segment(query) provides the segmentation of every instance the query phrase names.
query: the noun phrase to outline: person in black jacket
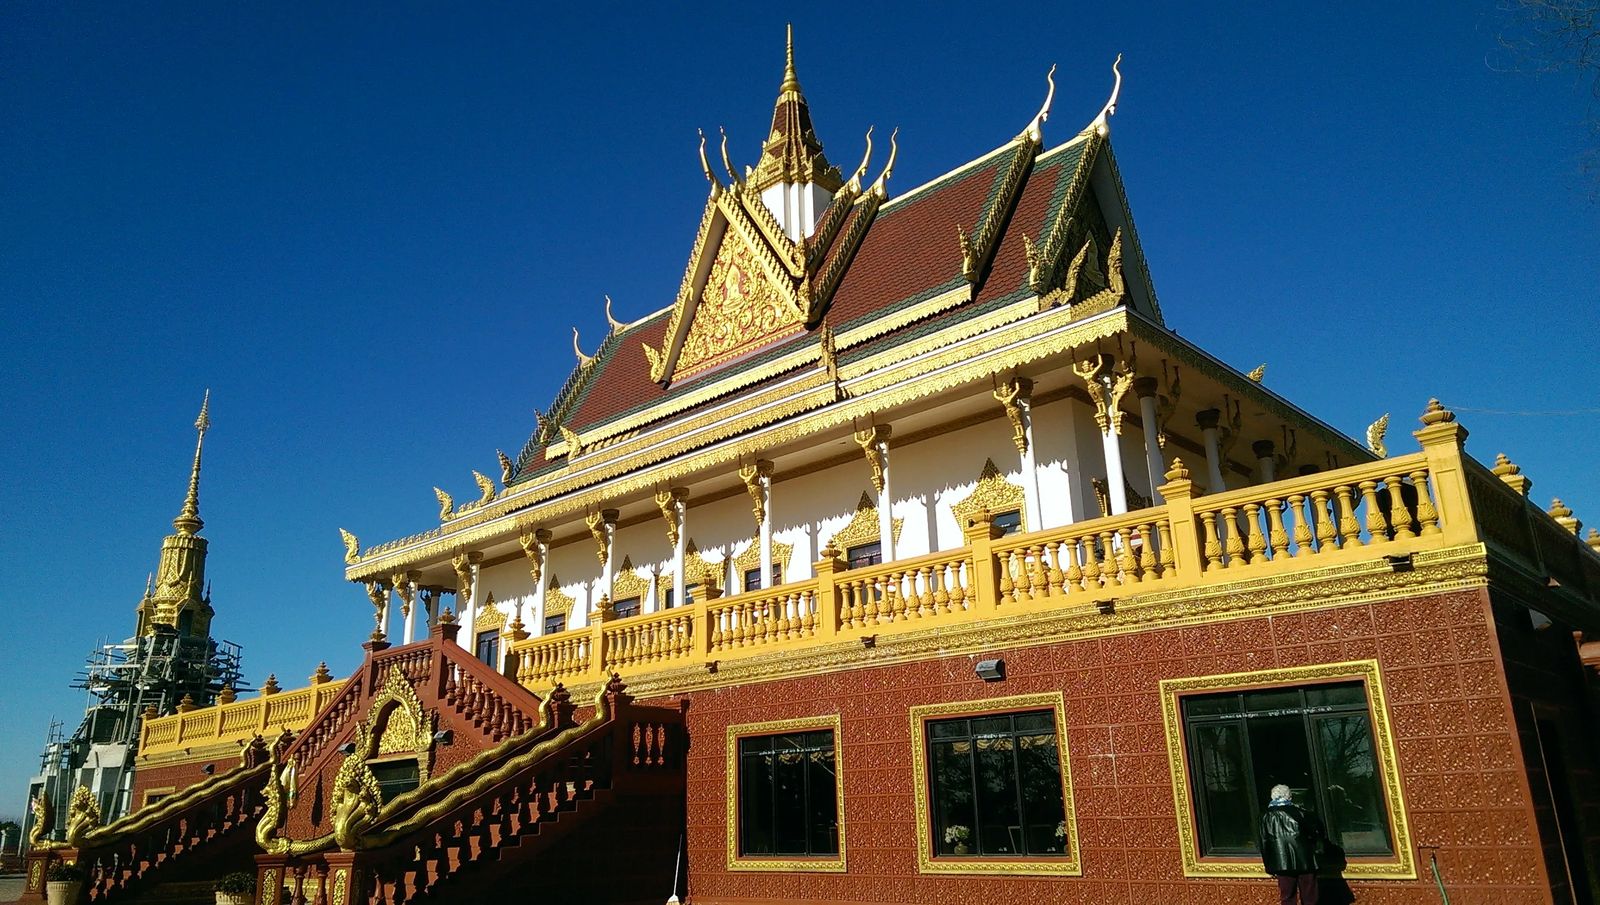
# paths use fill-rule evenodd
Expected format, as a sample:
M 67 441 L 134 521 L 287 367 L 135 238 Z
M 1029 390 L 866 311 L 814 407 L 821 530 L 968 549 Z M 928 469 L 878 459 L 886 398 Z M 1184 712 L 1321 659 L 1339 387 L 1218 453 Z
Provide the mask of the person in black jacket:
M 1294 905 L 1297 898 L 1300 905 L 1318 905 L 1317 857 L 1326 836 L 1322 823 L 1316 815 L 1294 804 L 1292 792 L 1287 785 L 1278 784 L 1271 789 L 1272 800 L 1262 816 L 1260 826 L 1261 850 L 1265 871 L 1276 877 L 1281 905 Z

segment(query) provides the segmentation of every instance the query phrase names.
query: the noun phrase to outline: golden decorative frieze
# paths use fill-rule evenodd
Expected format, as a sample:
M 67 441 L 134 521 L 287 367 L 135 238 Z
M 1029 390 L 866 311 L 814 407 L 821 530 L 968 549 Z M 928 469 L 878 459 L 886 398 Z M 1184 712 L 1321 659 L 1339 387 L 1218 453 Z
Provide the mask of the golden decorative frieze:
M 862 418 L 872 413 L 993 376 L 1117 334 L 1129 325 L 1128 313 L 1120 311 L 1078 323 L 1068 309 L 1058 309 L 1022 323 L 1033 303 L 1025 300 L 998 314 L 1010 329 L 956 343 L 944 331 L 928 338 L 930 353 L 897 348 L 879 354 L 844 376 L 851 385 L 850 397 L 836 405 L 833 389 L 819 372 L 817 390 L 791 396 L 782 407 L 742 408 L 747 414 L 729 419 L 728 412 L 715 409 L 673 426 L 673 438 L 665 440 L 651 433 L 596 455 L 594 464 L 582 473 L 566 475 L 495 502 L 492 507 L 448 535 L 438 529 L 371 548 L 357 567 L 346 571 L 352 581 L 383 574 L 385 566 L 423 561 L 458 546 L 482 544 L 506 537 L 512 527 L 485 523 L 514 511 L 544 520 L 558 518 L 592 507 L 606 497 L 623 496 L 648 489 L 663 479 L 643 466 L 689 452 L 729 436 L 739 436 L 780 418 L 791 418 L 780 428 L 751 436 L 739 444 L 708 450 L 674 465 L 677 472 L 728 464 L 766 449 Z M 789 416 L 810 411 L 804 419 Z
M 951 510 L 958 526 L 964 526 L 980 512 L 986 510 L 994 516 L 1011 511 L 1018 511 L 1021 516 L 1021 531 L 1028 532 L 1025 489 L 1021 486 L 1010 482 L 1000 471 L 992 459 L 986 459 L 973 489 L 965 498 L 952 504 Z
M 344 562 L 348 565 L 354 564 L 360 561 L 359 540 L 354 534 L 343 528 L 338 529 L 345 549 Z
M 868 428 L 855 431 L 853 435 L 855 441 L 862 449 L 870 468 L 872 485 L 881 494 L 884 488 L 887 451 L 887 445 L 892 432 L 891 426 L 874 424 Z
M 1025 455 L 1028 450 L 1028 434 L 1024 418 L 1024 407 L 1027 406 L 1032 393 L 1033 385 L 1032 381 L 1024 377 L 1013 377 L 1007 381 L 998 383 L 993 392 L 994 398 L 1001 404 L 1013 430 L 1013 442 L 1019 453 Z
M 740 467 L 739 474 L 753 503 L 752 511 L 757 527 L 765 523 L 767 515 L 766 508 L 766 490 L 770 485 L 775 463 L 762 459 L 758 459 L 751 463 Z

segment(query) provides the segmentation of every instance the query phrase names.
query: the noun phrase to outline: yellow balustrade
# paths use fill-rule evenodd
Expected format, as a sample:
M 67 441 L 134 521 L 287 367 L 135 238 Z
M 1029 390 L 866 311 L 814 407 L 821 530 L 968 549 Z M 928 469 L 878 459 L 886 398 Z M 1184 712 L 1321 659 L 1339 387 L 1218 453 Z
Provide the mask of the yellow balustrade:
M 811 579 L 517 642 L 509 650 L 519 682 L 539 692 L 557 683 L 600 682 L 611 670 L 634 674 L 698 666 L 714 672 L 723 661 L 791 655 L 824 644 L 864 642 L 936 625 L 971 623 L 1049 608 L 1098 610 L 1109 600 L 1252 579 L 1258 576 L 1376 560 L 1490 540 L 1521 555 L 1555 561 L 1547 547 L 1573 559 L 1564 574 L 1600 574 L 1600 557 L 1542 511 L 1511 491 L 1460 450 L 1466 432 L 1431 411 L 1418 437 L 1420 452 L 1200 497 L 1184 466 L 1175 464 L 1160 492 L 1164 505 L 1006 538 L 982 519 L 965 527 L 966 546 L 850 571 L 837 557 L 820 559 Z M 1473 505 L 1507 507 L 1532 530 L 1496 526 L 1493 511 L 1475 518 Z
M 337 680 L 292 690 L 145 720 L 142 728 L 139 756 L 146 757 L 175 753 L 197 748 L 229 743 L 244 744 L 258 734 L 269 738 L 284 730 L 298 731 L 305 728 L 344 686 L 347 680 Z

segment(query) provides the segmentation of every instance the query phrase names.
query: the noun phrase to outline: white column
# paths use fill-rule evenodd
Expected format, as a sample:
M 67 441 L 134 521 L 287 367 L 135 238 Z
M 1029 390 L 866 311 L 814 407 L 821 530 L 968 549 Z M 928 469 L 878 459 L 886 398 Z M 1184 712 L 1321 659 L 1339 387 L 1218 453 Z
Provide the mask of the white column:
M 402 576 L 401 581 L 397 583 L 403 585 L 401 591 L 403 620 L 403 644 L 411 644 L 415 638 L 416 597 L 417 593 L 416 583 L 417 573 L 407 572 Z
M 759 587 L 764 589 L 771 587 L 771 580 L 773 559 L 772 552 L 772 511 L 771 507 L 772 463 L 766 461 L 758 462 L 758 490 L 761 496 L 762 518 L 759 525 L 760 565 L 760 576 Z
M 534 591 L 532 596 L 535 624 L 529 625 L 525 622 L 525 628 L 531 635 L 542 635 L 544 631 L 545 608 L 547 591 L 551 578 L 548 572 L 548 557 L 549 543 L 552 538 L 551 532 L 546 529 L 536 529 L 534 551 L 537 557 L 538 574 L 534 583 Z
M 1125 514 L 1128 510 L 1126 483 L 1120 449 L 1120 437 L 1115 428 L 1109 425 L 1102 433 L 1102 443 L 1106 462 L 1108 493 L 1110 504 L 1110 515 Z
M 415 638 L 415 619 L 416 607 L 414 601 L 403 606 L 403 644 L 409 644 L 413 642 Z
M 651 566 L 647 592 L 647 599 L 642 602 L 641 612 L 650 613 L 659 610 L 659 567 Z
M 1221 414 L 1220 410 L 1213 408 L 1200 411 L 1196 416 L 1197 426 L 1202 430 L 1207 462 L 1208 485 L 1207 492 L 1214 494 L 1227 490 L 1222 473 L 1218 428 Z
M 382 617 L 384 639 L 391 643 L 395 633 L 395 610 L 394 599 L 397 593 L 397 588 L 391 588 L 386 591 Z
M 889 429 L 885 426 L 876 442 L 882 463 L 882 486 L 879 493 L 877 506 L 879 522 L 880 549 L 883 561 L 888 562 L 895 559 L 893 524 L 893 498 L 891 485 L 889 445 Z
M 458 613 L 466 638 L 465 647 L 476 653 L 476 615 L 482 595 L 481 590 L 481 569 L 482 553 L 470 551 L 467 555 L 469 559 L 470 581 L 469 594 L 464 601 L 458 593 L 457 600 L 458 608 L 465 609 L 465 613 Z
M 1025 444 L 1020 456 L 1021 475 L 1025 498 L 1025 515 L 1029 532 L 1042 530 L 1044 526 L 1042 512 L 1031 411 L 1031 399 L 1019 399 L 1018 403 L 1021 413 Z
M 677 527 L 674 546 L 673 585 L 673 598 L 675 606 L 685 606 L 687 582 L 685 572 L 686 564 L 687 532 L 686 527 L 687 491 L 674 490 L 673 510 Z
M 1276 468 L 1275 445 L 1272 440 L 1261 440 L 1252 444 L 1252 449 L 1258 460 L 1260 483 L 1270 483 L 1276 480 L 1275 472 Z
M 1069 397 L 1052 406 L 1051 412 L 1059 412 L 1062 423 L 1057 427 L 1061 431 L 1063 460 L 1060 467 L 1065 475 L 1067 491 L 1062 502 L 1065 511 L 1063 524 L 1070 524 L 1084 518 L 1086 512 L 1094 511 L 1089 503 L 1091 490 L 1085 478 L 1084 454 L 1079 442 L 1077 401 Z
M 1164 501 L 1158 489 L 1165 480 L 1166 469 L 1159 441 L 1159 426 L 1157 420 L 1157 381 L 1150 377 L 1141 377 L 1134 380 L 1134 389 L 1139 401 L 1143 429 L 1147 468 L 1152 505 L 1162 505 Z

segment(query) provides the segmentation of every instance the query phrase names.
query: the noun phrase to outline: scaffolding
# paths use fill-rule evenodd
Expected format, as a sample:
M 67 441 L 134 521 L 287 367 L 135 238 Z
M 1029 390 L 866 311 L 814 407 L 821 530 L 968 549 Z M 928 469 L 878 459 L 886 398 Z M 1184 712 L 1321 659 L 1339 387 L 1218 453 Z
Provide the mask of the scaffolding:
M 211 705 L 225 687 L 248 692 L 242 680 L 240 644 L 184 634 L 159 624 L 150 633 L 116 643 L 102 643 L 87 659 L 72 687 L 87 691 L 87 702 L 83 718 L 70 738 L 64 737 L 62 722 L 54 720 L 42 755 L 40 774 L 29 794 L 45 794 L 52 804 L 52 837 L 63 829 L 68 801 L 74 789 L 84 785 L 96 793 L 104 820 L 113 820 L 131 811 L 132 774 L 144 716 L 175 713 L 181 704 Z

